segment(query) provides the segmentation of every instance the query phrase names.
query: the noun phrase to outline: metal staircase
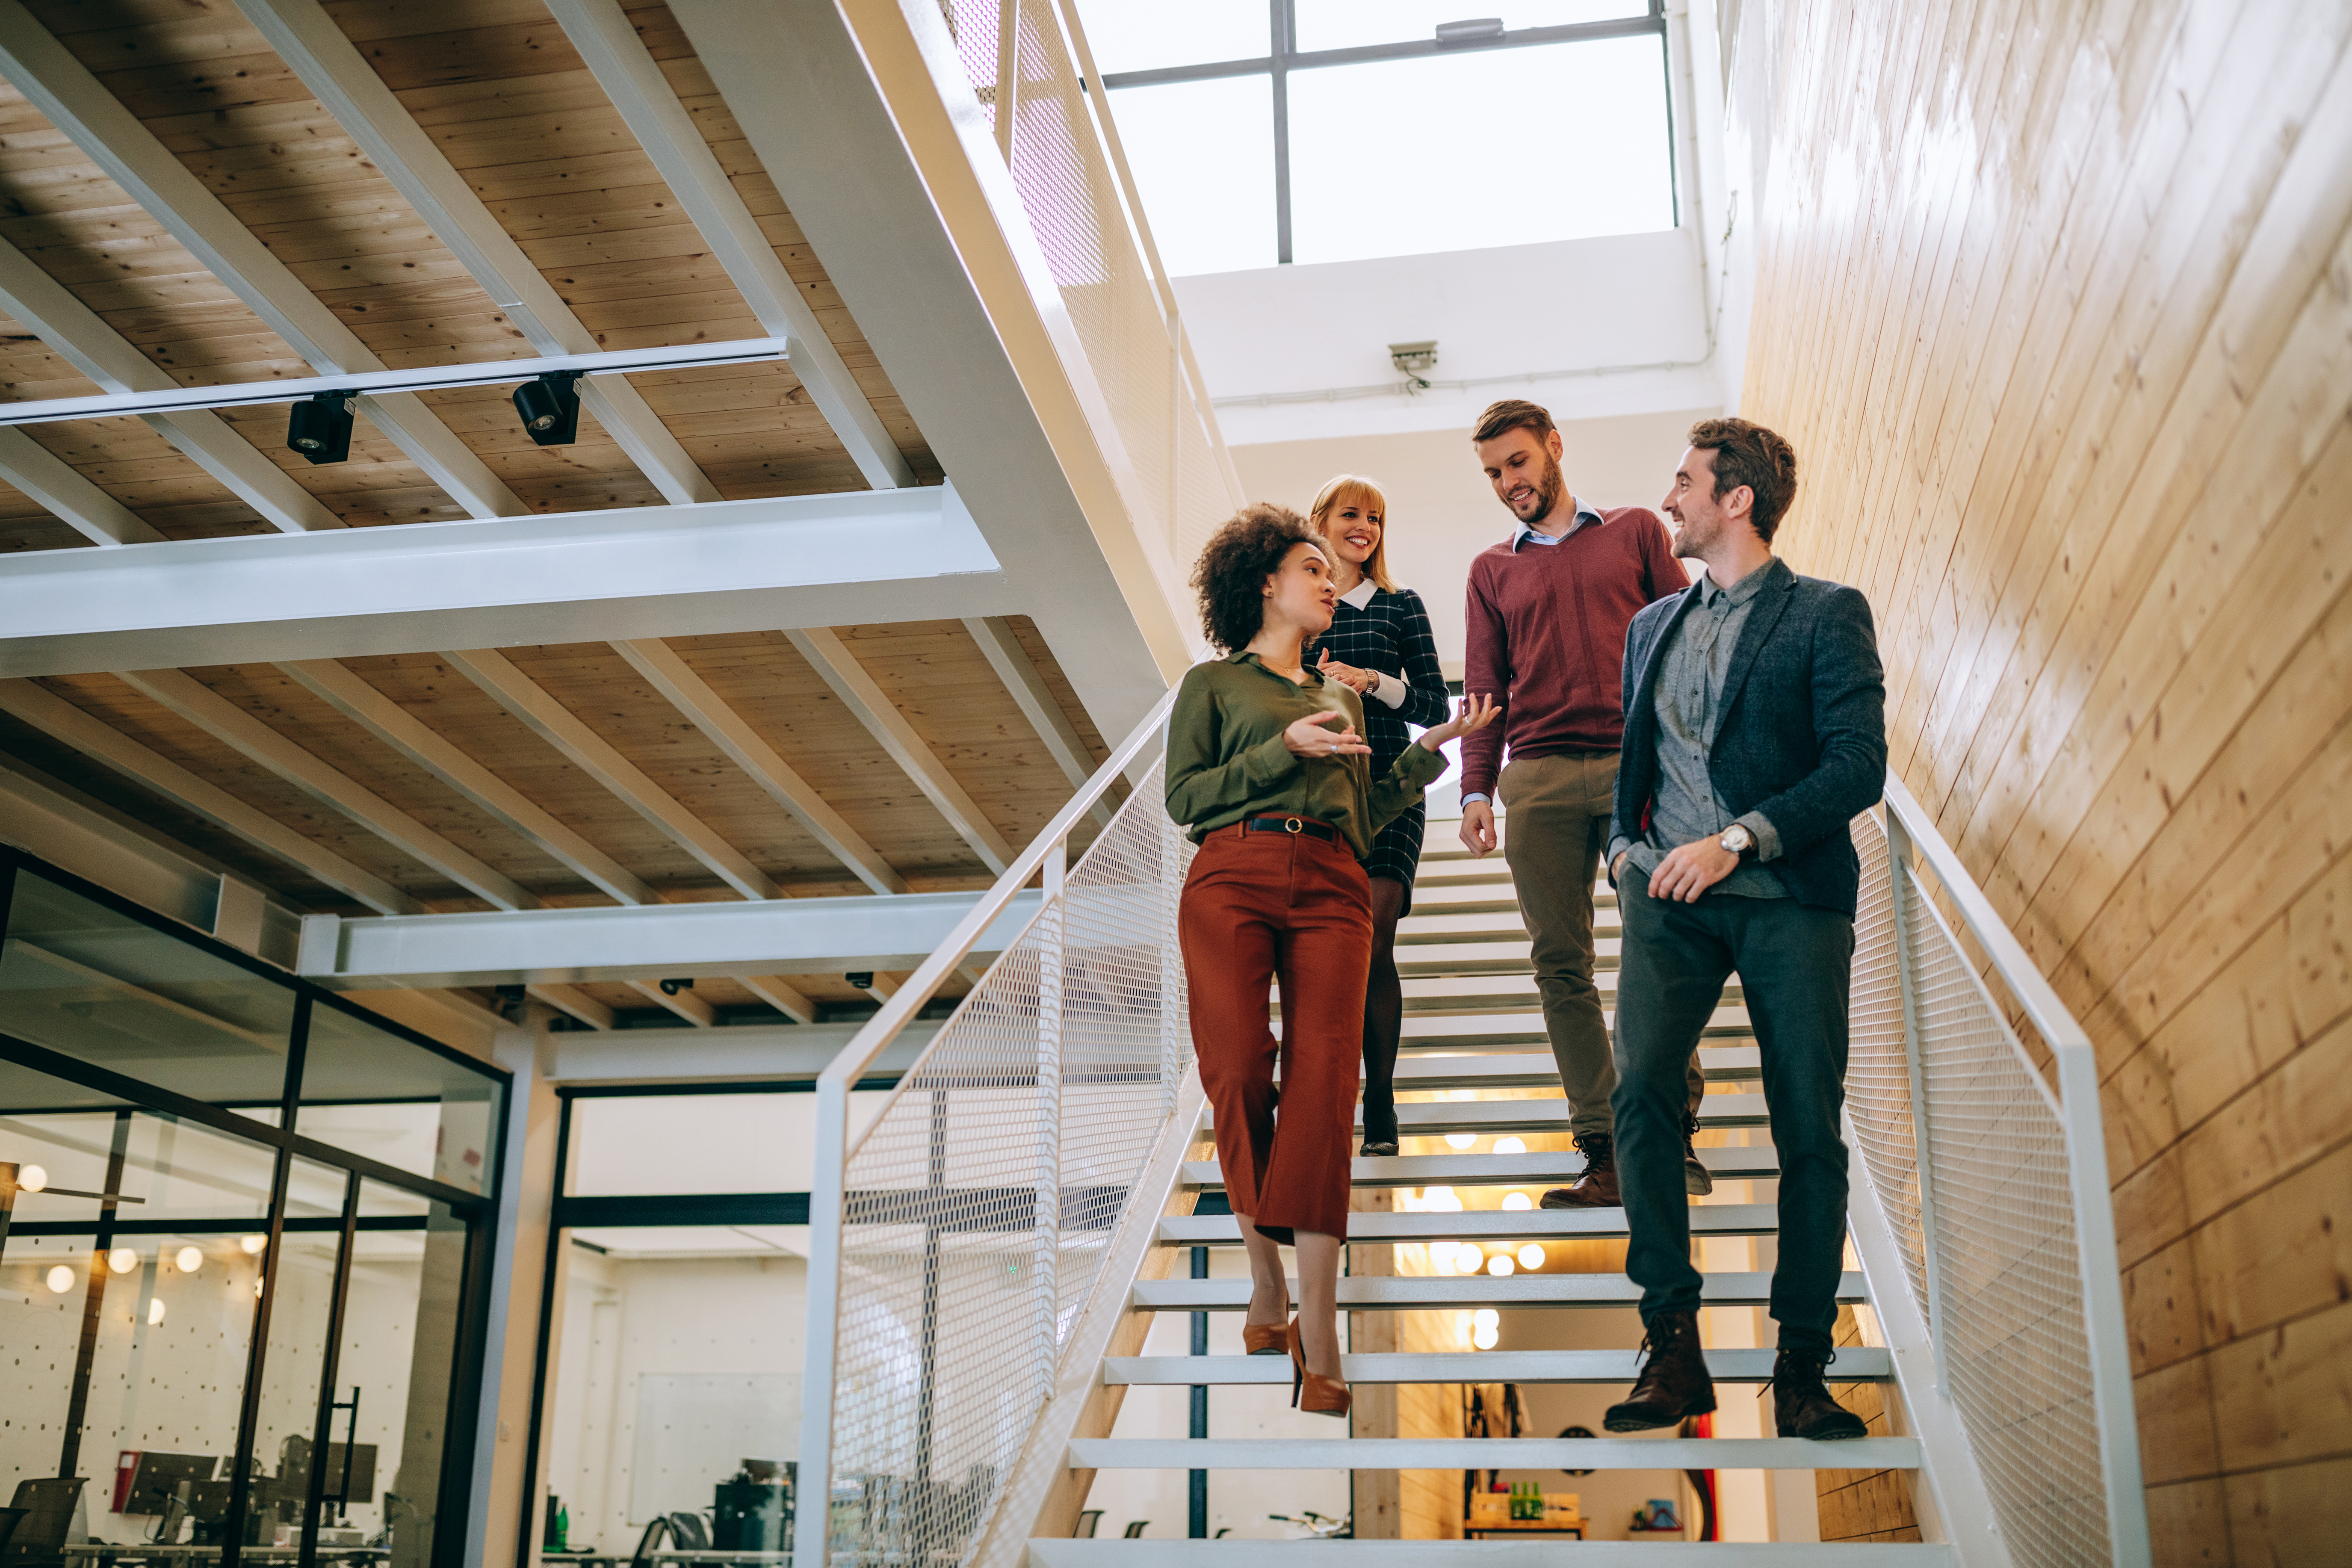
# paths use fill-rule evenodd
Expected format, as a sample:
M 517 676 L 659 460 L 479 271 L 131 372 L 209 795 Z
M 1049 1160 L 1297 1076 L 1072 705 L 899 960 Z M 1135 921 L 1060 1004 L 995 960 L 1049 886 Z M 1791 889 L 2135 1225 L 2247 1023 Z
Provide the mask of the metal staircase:
M 1852 825 L 1861 862 L 1847 1106 L 1853 1258 L 1841 1296 L 1869 1304 L 1881 1345 L 1841 1351 L 1836 1383 L 1880 1382 L 1895 1431 L 1835 1445 L 1747 1436 L 1561 1439 L 1314 1436 L 1267 1441 L 1117 1435 L 1120 1402 L 1134 1386 L 1280 1384 L 1285 1361 L 1144 1354 L 1155 1316 L 1243 1309 L 1241 1281 L 1172 1277 L 1188 1249 L 1237 1245 L 1233 1220 L 1194 1209 L 1219 1181 L 1192 1045 L 1174 917 L 1191 850 L 1163 811 L 1157 753 L 1164 699 L 819 1079 L 796 1563 L 1077 1568 L 1116 1552 L 1122 1565 L 1337 1556 L 1382 1563 L 1650 1562 L 1701 1551 L 1714 1563 L 1952 1563 L 1958 1568 L 2137 1568 L 2150 1561 L 2092 1047 L 1915 800 L 1890 776 L 1885 806 Z M 1353 1243 L 1393 1246 L 1407 1271 L 1343 1280 L 1339 1304 L 1350 1312 L 1622 1310 L 1637 1296 L 1622 1275 L 1542 1271 L 1446 1274 L 1430 1243 L 1601 1240 L 1623 1234 L 1623 1215 L 1432 1202 L 1564 1184 L 1580 1171 L 1566 1131 L 1507 870 L 1433 847 L 1402 941 L 1408 978 L 1401 1114 L 1409 1152 L 1355 1163 L 1355 1185 L 1395 1193 L 1395 1209 L 1351 1218 Z M 1458 1470 L 1538 1468 L 1905 1471 L 1924 1543 L 1076 1540 L 1101 1470 Z M 1701 1159 L 1721 1183 L 1770 1183 L 1778 1172 L 1756 1085 L 1759 1055 L 1737 985 L 1727 990 L 1699 1051 L 1708 1085 Z M 1349 1356 L 1353 1384 L 1631 1382 L 1633 1344 Z M 986 941 L 1003 949 L 883 1100 L 853 1125 L 849 1100 L 894 1038 Z M 1773 1234 L 1769 1194 L 1726 1190 L 1693 1205 L 1700 1241 Z M 1751 1267 L 1708 1277 L 1710 1306 L 1760 1304 L 1769 1282 Z M 1726 1344 L 1709 1358 L 1725 1384 L 1766 1381 L 1770 1352 Z M 1123 781 L 1129 796 L 1079 857 L 1071 843 Z M 1032 881 L 1043 887 L 1018 934 L 999 933 Z M 1615 947 L 1613 900 L 1602 897 L 1603 948 Z
M 1403 1153 L 1353 1162 L 1357 1187 L 1512 1189 L 1533 1194 L 1580 1173 L 1536 997 L 1525 930 L 1501 856 L 1474 862 L 1435 822 L 1414 901 L 1398 939 L 1408 1009 L 1398 1077 Z M 1335 1435 L 1325 1439 L 1081 1438 L 1069 1445 L 1073 1468 L 1175 1469 L 1916 1469 L 1923 1461 L 1916 1438 L 1886 1436 L 1833 1444 L 1775 1438 L 1365 1438 Z M 1569 1551 L 1655 1563 L 1660 1543 L 1506 1541 L 1285 1542 L 1032 1540 L 1028 1557 L 1041 1568 L 1116 1562 L 1129 1568 L 1251 1557 L 1312 1545 L 1316 1555 L 1401 1563 L 1512 1562 Z M 1480 1274 L 1351 1276 L 1339 1285 L 1342 1311 L 1591 1309 L 1633 1306 L 1640 1292 L 1623 1274 L 1517 1272 L 1504 1278 Z M 1708 1087 L 1701 1133 L 1743 1132 L 1747 1142 L 1700 1149 L 1702 1162 L 1722 1182 L 1770 1181 L 1778 1173 L 1757 1079 L 1758 1056 L 1736 983 L 1717 1010 L 1700 1055 Z M 1590 1350 L 1349 1354 L 1343 1363 L 1351 1384 L 1632 1383 L 1637 1347 L 1628 1344 Z M 1624 1211 L 1504 1210 L 1474 1194 L 1462 1212 L 1366 1213 L 1350 1216 L 1351 1244 L 1507 1243 L 1609 1239 L 1626 1236 Z M 1290 1378 L 1286 1359 L 1230 1356 L 1106 1357 L 1101 1374 L 1108 1385 L 1284 1385 Z M 1777 1544 L 1714 1546 L 1708 1561 L 1763 1563 L 1815 1559 L 1851 1566 L 1952 1563 L 1948 1544 Z M 1131 1301 L 1148 1311 L 1240 1311 L 1248 1302 L 1245 1279 L 1139 1280 Z M 1694 1236 L 1765 1237 L 1777 1229 L 1772 1204 L 1694 1198 Z M 1237 1247 L 1236 1222 L 1228 1215 L 1169 1215 L 1158 1223 L 1159 1248 Z M 1769 1294 L 1767 1272 L 1709 1272 L 1705 1297 L 1708 1306 L 1762 1306 Z M 1756 1385 L 1770 1378 L 1772 1350 L 1711 1349 L 1710 1365 L 1722 1384 Z M 1616 901 L 1604 884 L 1596 897 L 1602 1005 L 1612 1006 Z M 1832 1374 L 1842 1382 L 1885 1382 L 1894 1372 L 1885 1349 L 1847 1349 Z M 1552 1151 L 1452 1152 L 1441 1140 L 1449 1133 L 1547 1142 Z M 1181 1180 L 1193 1194 L 1220 1189 L 1214 1160 L 1186 1162 Z M 1842 1278 L 1840 1301 L 1866 1300 L 1865 1278 L 1857 1270 Z M 1549 1088 L 1549 1098 L 1424 1098 Z

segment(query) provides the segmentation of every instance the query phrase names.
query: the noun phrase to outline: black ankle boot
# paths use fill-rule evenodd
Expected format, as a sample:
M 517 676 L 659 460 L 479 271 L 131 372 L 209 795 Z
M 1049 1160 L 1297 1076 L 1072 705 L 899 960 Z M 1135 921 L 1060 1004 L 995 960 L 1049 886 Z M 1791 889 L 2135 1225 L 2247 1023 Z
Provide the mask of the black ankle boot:
M 1361 1105 L 1362 1132 L 1361 1155 L 1365 1157 L 1394 1156 L 1399 1151 L 1399 1131 L 1392 1088 L 1384 1093 L 1369 1081 L 1364 1086 Z
M 1859 1439 L 1868 1435 L 1864 1423 L 1835 1403 L 1826 1389 L 1822 1370 L 1834 1354 L 1783 1348 L 1779 1351 L 1770 1388 L 1774 1398 L 1774 1418 L 1777 1436 L 1821 1440 Z
M 1677 1426 L 1684 1419 L 1717 1409 L 1711 1378 L 1700 1346 L 1696 1312 L 1666 1313 L 1649 1325 L 1643 1344 L 1649 1355 L 1628 1398 L 1608 1409 L 1603 1425 L 1612 1432 L 1630 1432 Z

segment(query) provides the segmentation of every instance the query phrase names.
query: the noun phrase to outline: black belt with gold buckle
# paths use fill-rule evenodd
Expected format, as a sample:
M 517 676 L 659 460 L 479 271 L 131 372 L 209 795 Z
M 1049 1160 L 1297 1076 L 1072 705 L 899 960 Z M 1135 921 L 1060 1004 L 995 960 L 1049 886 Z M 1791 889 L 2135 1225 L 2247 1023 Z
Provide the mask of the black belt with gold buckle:
M 1262 816 L 1248 819 L 1243 824 L 1244 832 L 1302 834 L 1328 841 L 1335 841 L 1338 836 L 1335 829 L 1328 825 L 1313 819 L 1293 816 Z

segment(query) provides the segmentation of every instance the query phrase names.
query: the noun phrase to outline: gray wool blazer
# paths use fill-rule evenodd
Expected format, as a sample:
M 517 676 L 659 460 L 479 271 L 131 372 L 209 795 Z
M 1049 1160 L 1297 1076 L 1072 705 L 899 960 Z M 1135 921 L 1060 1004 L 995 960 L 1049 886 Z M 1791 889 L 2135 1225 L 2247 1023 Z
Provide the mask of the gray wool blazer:
M 1881 799 L 1885 773 L 1885 686 L 1868 599 L 1853 587 L 1798 574 L 1776 558 L 1741 632 L 1724 686 L 1708 772 L 1731 816 L 1759 810 L 1778 830 L 1782 853 L 1770 866 L 1799 902 L 1855 914 L 1860 866 L 1848 829 L 1852 818 Z M 1612 837 L 1641 838 L 1646 831 L 1659 776 L 1654 697 L 1659 652 L 1670 630 L 1700 597 L 1696 584 L 1685 593 L 1654 603 L 1637 614 L 1628 627 L 1622 680 L 1624 731 L 1614 796 Z

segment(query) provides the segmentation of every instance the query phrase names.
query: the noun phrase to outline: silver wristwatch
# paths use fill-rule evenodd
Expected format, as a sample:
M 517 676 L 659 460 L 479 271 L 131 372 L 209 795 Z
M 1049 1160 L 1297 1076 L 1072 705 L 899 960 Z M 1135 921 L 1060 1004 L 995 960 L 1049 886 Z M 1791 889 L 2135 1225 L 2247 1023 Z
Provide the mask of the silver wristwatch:
M 1755 835 L 1745 825 L 1735 823 L 1724 832 L 1718 841 L 1721 847 L 1736 856 L 1743 856 L 1756 846 Z

